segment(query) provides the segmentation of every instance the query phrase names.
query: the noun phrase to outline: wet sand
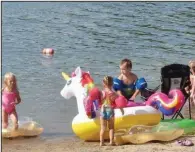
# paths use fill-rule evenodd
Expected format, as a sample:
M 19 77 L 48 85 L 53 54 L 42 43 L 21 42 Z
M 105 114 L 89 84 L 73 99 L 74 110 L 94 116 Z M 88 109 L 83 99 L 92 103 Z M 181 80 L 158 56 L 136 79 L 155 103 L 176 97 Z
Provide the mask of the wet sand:
M 101 147 L 99 146 L 99 142 L 85 142 L 79 139 L 75 138 L 65 138 L 67 139 L 54 140 L 38 142 L 35 140 L 31 140 L 21 143 L 23 142 L 16 142 L 10 146 L 10 144 L 3 144 L 2 151 L 5 152 L 99 152 L 103 151 L 122 152 L 130 152 L 128 151 L 135 152 L 157 152 L 155 151 L 161 152 L 165 152 L 170 151 L 168 152 L 173 152 L 177 151 L 178 152 L 182 151 L 189 152 L 194 152 L 195 146 L 188 147 L 184 146 L 181 146 L 176 143 L 176 141 L 164 142 L 150 142 L 145 144 L 139 145 L 133 145 L 131 144 L 119 146 L 105 146 Z M 192 140 L 195 144 L 195 136 L 187 136 L 189 137 L 185 137 L 186 138 Z M 182 136 L 181 139 L 184 138 Z

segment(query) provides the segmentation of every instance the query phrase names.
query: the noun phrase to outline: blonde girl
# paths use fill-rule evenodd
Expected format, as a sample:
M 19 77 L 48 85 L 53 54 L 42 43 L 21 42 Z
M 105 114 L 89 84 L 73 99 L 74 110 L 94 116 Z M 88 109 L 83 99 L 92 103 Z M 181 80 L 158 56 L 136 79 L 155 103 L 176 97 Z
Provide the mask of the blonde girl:
M 8 117 L 10 117 L 13 123 L 13 128 L 14 130 L 18 129 L 18 116 L 16 110 L 15 105 L 20 103 L 21 101 L 20 95 L 17 86 L 17 81 L 15 75 L 13 73 L 9 72 L 10 73 L 6 73 L 4 77 L 2 92 L 2 126 L 4 129 L 8 127 Z
M 113 143 L 114 137 L 114 111 L 113 106 L 114 102 L 117 97 L 117 94 L 113 91 L 112 90 L 113 82 L 113 78 L 109 76 L 105 76 L 103 80 L 103 86 L 104 88 L 102 92 L 101 105 L 101 110 L 100 121 L 101 125 L 100 136 L 100 146 L 104 146 L 104 133 L 106 129 L 107 126 L 107 124 L 109 129 L 110 145 L 114 145 L 114 141 Z

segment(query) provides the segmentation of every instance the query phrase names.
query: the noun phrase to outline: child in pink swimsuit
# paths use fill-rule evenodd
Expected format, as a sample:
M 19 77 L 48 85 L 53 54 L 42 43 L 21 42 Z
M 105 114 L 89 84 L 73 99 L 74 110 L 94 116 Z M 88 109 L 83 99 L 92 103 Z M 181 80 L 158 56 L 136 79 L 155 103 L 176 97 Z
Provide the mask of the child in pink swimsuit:
M 109 76 L 105 76 L 103 80 L 103 82 L 104 90 L 102 91 L 101 104 L 101 110 L 100 121 L 101 125 L 100 136 L 100 146 L 104 146 L 104 133 L 106 129 L 106 126 L 108 126 L 109 130 L 110 141 L 110 145 L 112 145 L 114 144 L 113 139 L 114 141 L 114 111 L 113 107 L 116 97 L 117 99 L 117 94 L 113 91 L 112 90 L 113 82 L 113 78 Z
M 9 115 L 13 123 L 14 130 L 18 129 L 18 118 L 17 113 L 15 107 L 15 105 L 20 103 L 21 101 L 21 100 L 18 89 L 17 88 L 17 83 L 15 75 L 12 73 L 6 73 L 4 77 L 4 79 L 2 91 L 2 126 L 3 128 L 7 128 L 8 126 L 8 117 Z

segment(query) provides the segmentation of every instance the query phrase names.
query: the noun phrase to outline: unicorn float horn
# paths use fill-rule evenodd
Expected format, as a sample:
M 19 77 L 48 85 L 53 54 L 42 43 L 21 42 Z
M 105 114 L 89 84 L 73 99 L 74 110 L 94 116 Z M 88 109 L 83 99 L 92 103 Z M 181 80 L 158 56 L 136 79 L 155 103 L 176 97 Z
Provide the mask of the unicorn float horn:
M 69 79 L 71 78 L 68 76 L 69 75 L 64 72 L 61 73 L 63 77 L 66 81 Z

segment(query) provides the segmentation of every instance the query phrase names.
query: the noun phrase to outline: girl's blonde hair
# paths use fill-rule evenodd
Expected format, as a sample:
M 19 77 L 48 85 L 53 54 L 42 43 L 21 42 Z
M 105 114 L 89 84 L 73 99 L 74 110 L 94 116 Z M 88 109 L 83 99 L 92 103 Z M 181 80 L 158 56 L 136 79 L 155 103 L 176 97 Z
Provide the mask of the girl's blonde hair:
M 103 83 L 109 87 L 112 87 L 113 83 L 113 78 L 110 76 L 105 76 L 103 79 Z
M 13 73 L 9 72 L 7 72 L 4 76 L 3 86 L 2 90 L 3 90 L 7 87 L 9 91 L 16 90 L 18 90 L 17 86 L 17 82 L 16 77 Z M 7 80 L 9 78 L 11 78 L 13 80 L 13 84 L 12 85 L 8 85 Z

